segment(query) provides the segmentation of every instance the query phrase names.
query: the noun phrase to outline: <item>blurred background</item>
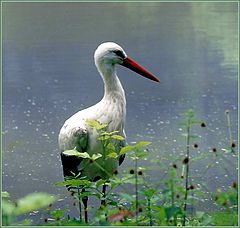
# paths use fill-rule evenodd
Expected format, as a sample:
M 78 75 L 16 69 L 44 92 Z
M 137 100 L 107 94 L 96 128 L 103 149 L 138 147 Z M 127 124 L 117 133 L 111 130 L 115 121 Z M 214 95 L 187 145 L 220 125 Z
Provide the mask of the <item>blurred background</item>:
M 9 3 L 3 3 L 3 81 L 3 190 L 8 192 L 15 199 L 35 191 L 41 191 L 56 194 L 62 198 L 66 197 L 66 189 L 56 187 L 54 183 L 63 179 L 57 139 L 60 128 L 66 119 L 79 110 L 93 105 L 103 97 L 103 84 L 93 62 L 93 54 L 99 44 L 106 41 L 114 41 L 123 47 L 127 54 L 133 58 L 161 80 L 159 85 L 119 66 L 117 70 L 127 96 L 127 112 L 126 129 L 128 143 L 144 140 L 152 141 L 149 156 L 160 160 L 168 156 L 185 155 L 185 141 L 181 135 L 184 130 L 179 124 L 185 117 L 185 113 L 190 107 L 195 111 L 197 118 L 205 122 L 207 127 L 203 129 L 199 127 L 194 131 L 202 137 L 198 140 L 199 147 L 193 151 L 198 154 L 206 153 L 207 158 L 192 168 L 201 176 L 201 171 L 207 164 L 216 162 L 211 172 L 204 174 L 204 179 L 209 186 L 209 193 L 219 187 L 226 188 L 237 179 L 237 157 L 232 154 L 226 155 L 226 161 L 209 159 L 209 154 L 214 146 L 220 154 L 228 144 L 229 138 L 225 110 L 230 110 L 233 138 L 237 143 L 238 131 L 237 119 L 238 111 L 237 103 L 238 85 L 238 6 L 236 2 L 156 3 Z M 128 170 L 132 165 L 127 157 L 120 170 Z M 211 205 L 211 198 L 204 199 Z M 64 207 L 69 202 L 65 198 Z

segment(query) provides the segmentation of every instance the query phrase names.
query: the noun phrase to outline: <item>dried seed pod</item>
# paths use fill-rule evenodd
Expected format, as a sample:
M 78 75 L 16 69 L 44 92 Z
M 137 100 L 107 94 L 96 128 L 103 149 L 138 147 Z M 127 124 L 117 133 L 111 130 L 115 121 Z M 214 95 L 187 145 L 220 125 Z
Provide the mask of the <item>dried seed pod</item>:
M 203 121 L 201 124 L 201 127 L 206 127 L 206 125 Z
M 130 174 L 134 174 L 134 170 L 132 168 L 129 172 Z
M 216 148 L 212 148 L 212 152 L 216 153 L 217 151 L 217 149 Z
M 189 160 L 189 157 L 185 157 L 182 162 L 184 164 L 188 164 Z
M 198 148 L 198 144 L 196 142 L 193 146 L 194 148 Z
M 115 175 L 119 174 L 118 173 L 118 170 L 114 170 L 113 173 Z

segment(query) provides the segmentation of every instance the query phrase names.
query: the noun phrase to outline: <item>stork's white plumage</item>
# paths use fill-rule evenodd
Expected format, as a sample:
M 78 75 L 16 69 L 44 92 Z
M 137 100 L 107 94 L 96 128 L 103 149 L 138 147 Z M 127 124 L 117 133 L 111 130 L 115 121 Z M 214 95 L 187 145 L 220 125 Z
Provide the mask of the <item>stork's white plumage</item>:
M 116 73 L 116 64 L 122 65 L 152 80 L 159 82 L 157 78 L 143 68 L 130 58 L 129 58 L 121 47 L 115 43 L 111 42 L 107 42 L 98 46 L 94 55 L 95 64 L 104 82 L 104 95 L 101 101 L 95 105 L 76 113 L 66 121 L 60 131 L 59 138 L 59 145 L 61 152 L 75 148 L 80 152 L 87 152 L 91 154 L 103 153 L 101 142 L 97 138 L 99 137 L 96 131 L 86 124 L 86 120 L 91 119 L 97 120 L 101 123 L 108 123 L 108 131 L 118 131 L 121 136 L 125 137 L 124 129 L 126 112 L 126 102 L 124 90 Z M 119 161 L 115 159 L 109 159 L 105 160 L 99 157 L 98 162 L 107 172 L 104 172 L 93 164 L 89 163 L 88 161 L 61 153 L 61 155 L 63 166 L 64 176 L 70 176 L 74 173 L 77 174 L 81 171 L 81 175 L 86 176 L 91 180 L 95 180 L 99 178 L 106 179 L 110 177 L 106 174 L 110 174 L 117 169 Z M 117 145 L 119 149 L 126 144 L 120 140 Z

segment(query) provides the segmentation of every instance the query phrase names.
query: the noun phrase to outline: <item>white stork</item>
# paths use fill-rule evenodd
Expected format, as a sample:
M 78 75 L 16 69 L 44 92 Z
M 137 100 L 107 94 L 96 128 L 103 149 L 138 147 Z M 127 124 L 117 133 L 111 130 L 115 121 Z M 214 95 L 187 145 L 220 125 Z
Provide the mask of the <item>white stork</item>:
M 126 67 L 145 77 L 157 82 L 160 80 L 150 73 L 130 58 L 120 46 L 112 42 L 105 42 L 98 46 L 95 52 L 94 57 L 95 64 L 104 82 L 104 95 L 100 102 L 90 107 L 78 112 L 66 120 L 59 133 L 59 145 L 61 152 L 61 156 L 64 176 L 72 176 L 74 172 L 77 175 L 80 171 L 82 176 L 86 176 L 90 180 L 94 181 L 101 178 L 104 179 L 108 179 L 110 174 L 114 172 L 123 161 L 124 157 L 120 157 L 119 161 L 115 159 L 106 159 L 100 158 L 96 161 L 106 170 L 106 173 L 85 159 L 78 158 L 74 156 L 68 156 L 62 153 L 64 151 L 76 148 L 79 152 L 86 152 L 91 155 L 99 153 L 102 154 L 103 150 L 101 143 L 98 139 L 99 135 L 93 129 L 89 127 L 85 120 L 91 119 L 96 120 L 101 123 L 108 123 L 107 131 L 116 131 L 125 138 L 125 134 L 124 130 L 126 111 L 126 102 L 125 93 L 120 81 L 116 73 L 116 65 L 121 65 Z M 117 146 L 120 150 L 125 145 L 125 141 L 119 141 Z M 84 205 L 87 210 L 87 200 L 85 200 Z M 87 219 L 85 216 L 85 220 L 87 223 Z

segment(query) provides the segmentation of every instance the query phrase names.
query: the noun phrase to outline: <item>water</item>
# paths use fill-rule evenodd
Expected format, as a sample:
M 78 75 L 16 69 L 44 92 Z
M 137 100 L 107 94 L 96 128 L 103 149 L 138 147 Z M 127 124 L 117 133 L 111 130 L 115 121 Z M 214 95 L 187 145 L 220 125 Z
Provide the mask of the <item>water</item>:
M 197 128 L 196 132 L 201 135 L 198 154 L 205 153 L 207 158 L 193 167 L 194 175 L 208 181 L 211 191 L 222 186 L 226 188 L 237 179 L 236 157 L 227 154 L 227 161 L 215 160 L 214 156 L 209 160 L 210 148 L 217 147 L 219 154 L 228 142 L 228 134 L 225 110 L 230 110 L 233 137 L 237 142 L 237 86 L 238 64 L 237 3 L 206 3 L 3 3 L 3 189 L 9 192 L 14 199 L 35 191 L 41 191 L 57 194 L 63 199 L 66 194 L 66 189 L 54 187 L 54 183 L 62 180 L 62 171 L 57 142 L 58 133 L 64 121 L 75 112 L 99 101 L 103 94 L 103 85 L 93 62 L 93 54 L 96 47 L 103 41 L 114 41 L 122 46 L 129 55 L 143 65 L 151 72 L 160 78 L 161 84 L 149 81 L 119 66 L 118 74 L 126 92 L 127 100 L 127 115 L 126 130 L 129 142 L 145 139 L 152 141 L 151 156 L 159 158 L 185 153 L 184 141 L 181 136 L 184 130 L 178 125 L 184 118 L 185 111 L 192 107 L 196 112 L 198 118 L 206 122 L 207 129 Z M 216 163 L 212 170 L 203 175 L 201 171 L 210 161 Z M 129 169 L 131 163 L 127 158 L 121 169 Z

